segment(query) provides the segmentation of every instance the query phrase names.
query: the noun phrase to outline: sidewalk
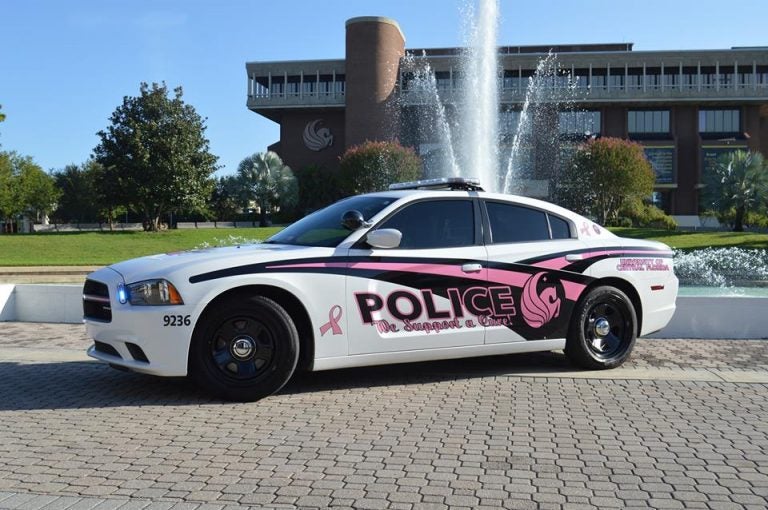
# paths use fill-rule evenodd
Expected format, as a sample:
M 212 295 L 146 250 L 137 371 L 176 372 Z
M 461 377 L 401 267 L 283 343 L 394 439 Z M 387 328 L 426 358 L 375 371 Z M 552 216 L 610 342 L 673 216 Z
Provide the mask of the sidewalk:
M 166 379 L 116 371 L 83 356 L 89 343 L 82 325 L 4 323 L 0 333 L 0 509 L 22 510 L 133 509 L 234 510 L 247 507 L 298 508 L 442 509 L 711 508 L 762 509 L 768 505 L 768 362 L 768 341 L 712 340 L 639 340 L 632 359 L 620 369 L 595 373 L 572 369 L 561 352 L 527 354 L 297 374 L 279 394 L 254 403 L 238 404 L 213 400 L 183 379 Z
M 0 284 L 12 283 L 15 284 L 38 283 L 72 283 L 81 284 L 84 282 L 86 275 L 100 268 L 102 266 L 41 266 L 19 267 L 0 266 Z

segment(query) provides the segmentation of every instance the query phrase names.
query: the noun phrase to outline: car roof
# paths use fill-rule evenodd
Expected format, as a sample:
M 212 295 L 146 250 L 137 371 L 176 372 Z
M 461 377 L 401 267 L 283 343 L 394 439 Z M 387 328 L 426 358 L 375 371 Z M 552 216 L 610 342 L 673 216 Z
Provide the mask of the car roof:
M 409 190 L 398 190 L 377 192 L 368 194 L 366 196 L 377 196 L 411 200 L 428 198 L 454 198 L 458 197 L 477 198 L 502 201 L 546 210 L 558 215 L 567 217 L 575 221 L 586 218 L 574 212 L 552 203 L 543 200 L 517 195 L 479 191 L 447 190 L 428 190 L 413 189 Z

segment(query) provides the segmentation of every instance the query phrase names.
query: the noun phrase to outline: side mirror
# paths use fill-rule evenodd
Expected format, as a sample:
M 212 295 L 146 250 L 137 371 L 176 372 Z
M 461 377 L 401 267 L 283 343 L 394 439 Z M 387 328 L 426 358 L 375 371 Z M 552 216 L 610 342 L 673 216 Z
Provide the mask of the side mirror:
M 391 249 L 399 247 L 402 237 L 402 233 L 396 229 L 386 228 L 372 231 L 368 233 L 366 239 L 367 244 L 375 248 Z
M 341 221 L 341 225 L 345 228 L 351 231 L 355 231 L 359 229 L 370 225 L 365 221 L 364 217 L 360 211 L 354 210 L 349 210 L 342 215 Z

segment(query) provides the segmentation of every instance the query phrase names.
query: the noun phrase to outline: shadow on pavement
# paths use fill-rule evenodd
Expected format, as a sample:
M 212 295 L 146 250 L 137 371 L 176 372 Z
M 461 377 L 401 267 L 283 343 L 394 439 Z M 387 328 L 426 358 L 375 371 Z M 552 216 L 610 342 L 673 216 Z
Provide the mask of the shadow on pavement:
M 190 381 L 184 378 L 164 378 L 115 370 L 101 363 L 88 362 L 36 363 L 7 362 L 0 362 L 0 411 L 11 410 L 59 409 L 162 405 L 179 406 L 208 404 L 220 402 L 201 391 Z M 394 386 L 467 379 L 507 374 L 514 371 L 522 371 L 540 373 L 575 370 L 560 351 L 537 353 L 508 355 L 368 367 L 295 374 L 289 383 L 277 395 L 283 395 L 384 386 Z

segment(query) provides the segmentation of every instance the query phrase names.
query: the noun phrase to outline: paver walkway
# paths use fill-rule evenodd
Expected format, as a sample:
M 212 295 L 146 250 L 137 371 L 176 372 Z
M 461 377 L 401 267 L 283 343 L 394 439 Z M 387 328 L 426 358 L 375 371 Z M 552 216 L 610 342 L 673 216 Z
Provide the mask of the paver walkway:
M 571 370 L 560 352 L 321 372 L 297 376 L 281 393 L 256 403 L 236 404 L 212 400 L 181 379 L 164 379 L 116 371 L 97 363 L 84 361 L 82 351 L 88 344 L 82 326 L 0 323 L 0 509 L 209 509 L 254 507 L 445 508 L 653 508 L 766 509 L 768 500 L 768 341 L 639 340 L 633 359 L 619 371 L 595 373 Z

